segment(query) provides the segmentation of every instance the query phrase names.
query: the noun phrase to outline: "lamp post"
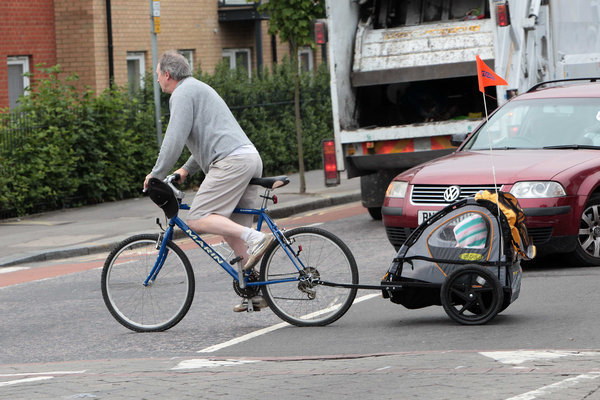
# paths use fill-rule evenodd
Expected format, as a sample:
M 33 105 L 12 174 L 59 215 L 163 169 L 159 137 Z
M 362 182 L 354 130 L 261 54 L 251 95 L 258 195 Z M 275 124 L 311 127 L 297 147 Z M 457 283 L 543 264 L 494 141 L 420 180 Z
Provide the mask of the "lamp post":
M 156 68 L 158 61 L 157 34 L 160 33 L 160 0 L 150 0 L 151 22 L 152 59 L 153 70 L 153 88 L 154 94 L 155 116 L 155 122 L 157 139 L 159 149 L 162 143 L 162 126 L 161 119 L 160 96 L 160 90 L 156 73 Z

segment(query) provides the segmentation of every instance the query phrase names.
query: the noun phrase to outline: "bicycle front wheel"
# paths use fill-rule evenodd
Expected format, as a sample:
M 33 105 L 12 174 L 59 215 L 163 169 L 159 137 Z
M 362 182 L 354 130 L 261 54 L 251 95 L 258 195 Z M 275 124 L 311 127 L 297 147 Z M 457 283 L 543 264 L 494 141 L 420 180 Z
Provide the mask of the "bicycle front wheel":
M 334 322 L 348 311 L 356 295 L 357 289 L 324 286 L 312 283 L 307 277 L 318 280 L 340 283 L 358 283 L 358 272 L 355 260 L 351 252 L 342 240 L 328 231 L 311 227 L 301 227 L 286 232 L 285 236 L 290 244 L 286 247 L 300 268 L 300 271 L 293 265 L 289 256 L 277 242 L 269 248 L 263 258 L 260 271 L 262 281 L 274 281 L 298 277 L 302 279 L 289 282 L 267 284 L 262 287 L 263 296 L 275 314 L 285 321 L 298 326 L 322 326 Z
M 101 286 L 104 301 L 110 312 L 117 321 L 129 329 L 140 332 L 165 331 L 180 322 L 190 308 L 194 296 L 195 284 L 193 271 L 189 260 L 182 250 L 172 241 L 167 242 L 167 253 L 162 267 L 155 280 L 144 286 L 144 284 L 156 262 L 159 254 L 157 247 L 158 235 L 146 234 L 131 237 L 123 241 L 109 254 L 102 271 Z

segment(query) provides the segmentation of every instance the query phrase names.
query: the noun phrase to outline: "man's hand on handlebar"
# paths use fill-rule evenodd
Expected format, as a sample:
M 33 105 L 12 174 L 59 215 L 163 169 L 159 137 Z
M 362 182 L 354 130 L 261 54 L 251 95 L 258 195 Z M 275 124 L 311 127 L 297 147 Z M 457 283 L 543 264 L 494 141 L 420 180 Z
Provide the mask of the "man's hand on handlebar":
M 147 192 L 148 188 L 149 181 L 152 176 L 151 174 L 148 174 L 145 179 L 144 183 L 143 184 L 143 191 L 144 193 Z
M 180 178 L 176 183 L 181 184 L 185 181 L 188 175 L 188 171 L 183 168 L 180 168 L 173 173 L 174 174 L 179 174 Z

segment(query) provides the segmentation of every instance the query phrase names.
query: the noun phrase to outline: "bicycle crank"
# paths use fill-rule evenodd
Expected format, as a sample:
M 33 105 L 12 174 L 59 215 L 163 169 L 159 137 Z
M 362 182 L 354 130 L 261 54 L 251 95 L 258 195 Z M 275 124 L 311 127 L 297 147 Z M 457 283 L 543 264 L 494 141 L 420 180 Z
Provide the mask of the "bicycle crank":
M 249 299 L 260 294 L 260 286 L 248 286 L 241 288 L 238 281 L 234 279 L 233 282 L 233 288 L 236 294 L 241 297 Z M 252 270 L 248 277 L 248 282 L 255 282 L 259 281 L 259 272 L 255 270 Z

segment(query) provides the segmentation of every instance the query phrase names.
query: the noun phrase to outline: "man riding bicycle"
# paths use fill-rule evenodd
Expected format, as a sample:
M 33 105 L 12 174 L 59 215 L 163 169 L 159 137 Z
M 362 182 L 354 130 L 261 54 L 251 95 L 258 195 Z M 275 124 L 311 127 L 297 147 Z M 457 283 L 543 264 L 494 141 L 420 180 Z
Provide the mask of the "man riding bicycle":
M 262 161 L 258 152 L 238 123 L 226 104 L 213 88 L 191 76 L 191 69 L 185 57 L 175 51 L 170 50 L 161 55 L 156 71 L 162 91 L 169 94 L 170 119 L 156 163 L 144 182 L 144 191 L 148 188 L 150 178 L 164 179 L 177 161 L 185 144 L 191 152 L 191 156 L 184 165 L 174 172 L 181 176 L 179 183 L 183 183 L 187 176 L 202 170 L 205 176 L 192 202 L 186 223 L 193 231 L 221 235 L 233 250 L 236 256 L 242 256 L 241 262 L 245 270 L 252 268 L 257 264 L 264 252 L 274 240 L 273 235 L 266 235 L 252 228 L 253 215 L 233 214 L 235 207 L 253 208 L 257 198 L 257 188 L 249 183 L 250 179 L 262 176 Z M 260 295 L 251 299 L 255 309 L 266 307 L 266 303 Z M 234 311 L 238 312 L 247 310 L 247 302 L 234 306 Z

